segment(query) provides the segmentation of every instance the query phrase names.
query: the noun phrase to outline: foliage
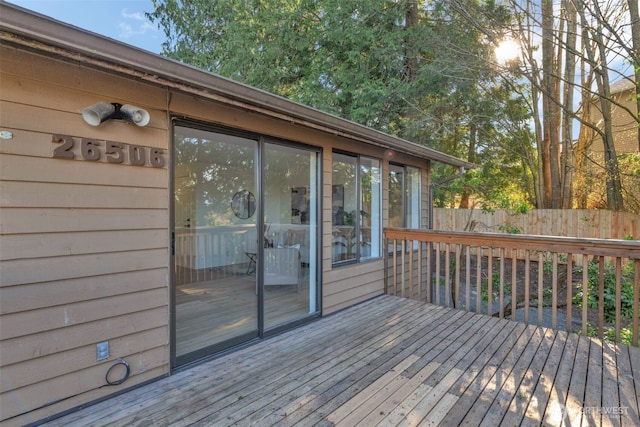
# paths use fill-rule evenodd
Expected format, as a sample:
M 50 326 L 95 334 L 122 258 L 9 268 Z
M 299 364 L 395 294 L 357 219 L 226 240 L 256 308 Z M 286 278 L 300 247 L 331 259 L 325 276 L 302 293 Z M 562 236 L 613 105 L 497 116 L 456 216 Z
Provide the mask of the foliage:
M 499 230 L 505 233 L 510 234 L 520 234 L 522 233 L 522 229 L 516 226 L 514 226 L 510 224 L 503 224 L 498 227 Z
M 629 153 L 621 155 L 618 158 L 621 178 L 622 182 L 625 211 L 640 214 L 640 152 L 636 153 Z
M 628 153 L 622 154 L 617 157 L 620 174 L 625 211 L 640 214 L 640 153 Z M 587 194 L 587 208 L 596 209 L 602 209 L 607 207 L 607 200 L 606 189 L 602 184 L 605 178 L 605 171 L 601 164 L 602 162 L 592 158 L 590 167 L 585 174 L 585 191 Z
M 155 10 L 147 16 L 164 29 L 167 39 L 163 46 L 164 55 L 254 86 L 339 116 L 463 158 L 482 166 L 478 185 L 462 185 L 476 198 L 491 200 L 497 191 L 506 197 L 531 201 L 531 175 L 518 146 L 523 145 L 531 153 L 534 142 L 526 123 L 531 118 L 525 103 L 511 92 L 493 65 L 493 40 L 487 37 L 484 28 L 499 27 L 511 20 L 510 10 L 496 1 L 471 0 L 468 5 L 478 10 L 479 26 L 469 25 L 466 13 L 458 4 L 443 0 L 416 3 L 384 0 L 287 0 L 276 2 L 265 0 L 190 0 L 153 0 Z M 435 196 L 438 203 L 454 203 L 457 188 L 439 190 Z M 451 171 L 438 164 L 434 169 L 434 181 L 451 175 Z
M 620 328 L 620 342 L 625 345 L 631 346 L 632 342 L 632 331 L 630 327 L 625 328 Z M 604 335 L 604 339 L 611 342 L 615 342 L 615 328 L 608 328 L 603 328 Z M 598 328 L 590 322 L 587 322 L 587 331 L 586 336 L 593 337 L 598 337 Z M 579 333 L 582 331 L 576 330 L 575 333 Z
M 468 207 L 476 200 L 495 207 L 507 199 L 531 206 L 570 207 L 572 172 L 580 173 L 571 161 L 572 139 L 560 131 L 571 129 L 579 114 L 568 95 L 581 91 L 570 89 L 566 75 L 580 75 L 569 68 L 548 70 L 543 67 L 575 64 L 580 61 L 591 74 L 598 64 L 583 57 L 559 57 L 580 52 L 580 46 L 572 47 L 570 36 L 581 31 L 568 29 L 579 14 L 601 25 L 611 36 L 611 49 L 619 47 L 614 21 L 598 21 L 592 2 L 570 2 L 580 9 L 549 17 L 550 3 L 484 0 L 441 0 L 414 2 L 379 0 L 216 0 L 152 0 L 155 10 L 147 16 L 164 30 L 167 39 L 163 46 L 164 55 L 379 130 L 446 152 L 478 165 L 476 173 L 466 175 L 448 185 L 434 188 L 435 205 Z M 495 45 L 506 36 L 518 36 L 524 48 L 520 63 L 497 64 L 494 53 Z M 636 163 L 627 166 L 620 158 L 626 206 L 639 210 Z M 456 173 L 438 163 L 432 167 L 434 183 Z M 626 12 L 618 6 L 621 0 L 615 0 L 601 16 L 618 19 Z M 545 38 L 533 36 L 542 26 L 553 35 Z M 555 55 L 555 61 L 539 62 L 539 53 Z M 598 42 L 593 28 L 586 26 L 587 36 Z M 601 178 L 610 185 L 610 173 Z M 594 125 L 583 116 L 584 126 Z M 594 85 L 586 82 L 581 87 L 590 88 Z M 572 81 L 577 90 L 582 82 Z M 608 191 L 602 199 L 612 198 Z M 548 41 L 540 48 L 540 39 Z M 599 67 L 607 67 L 606 60 Z
M 615 309 L 616 281 L 617 278 L 615 265 L 608 261 L 604 266 L 603 276 L 604 280 L 604 321 L 610 323 L 615 321 Z M 620 314 L 622 319 L 630 319 L 633 313 L 633 279 L 634 277 L 633 264 L 629 264 L 623 268 L 620 279 L 621 287 L 621 312 Z M 599 263 L 591 261 L 588 265 L 588 273 L 587 304 L 588 308 L 598 309 L 599 305 L 599 284 L 600 270 Z M 573 298 L 573 302 L 581 309 L 583 308 L 582 302 L 584 289 L 581 286 L 579 290 Z

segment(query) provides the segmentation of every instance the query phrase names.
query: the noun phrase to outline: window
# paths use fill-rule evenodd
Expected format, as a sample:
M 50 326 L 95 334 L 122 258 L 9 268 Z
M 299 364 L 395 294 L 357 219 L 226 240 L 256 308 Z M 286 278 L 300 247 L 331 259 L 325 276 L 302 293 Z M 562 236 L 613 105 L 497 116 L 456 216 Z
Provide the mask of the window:
M 332 263 L 354 262 L 381 257 L 381 173 L 380 160 L 360 156 L 341 153 L 333 153 L 332 192 Z
M 421 224 L 420 193 L 421 182 L 420 177 L 420 169 L 414 167 L 390 164 L 389 175 L 389 227 L 419 229 Z

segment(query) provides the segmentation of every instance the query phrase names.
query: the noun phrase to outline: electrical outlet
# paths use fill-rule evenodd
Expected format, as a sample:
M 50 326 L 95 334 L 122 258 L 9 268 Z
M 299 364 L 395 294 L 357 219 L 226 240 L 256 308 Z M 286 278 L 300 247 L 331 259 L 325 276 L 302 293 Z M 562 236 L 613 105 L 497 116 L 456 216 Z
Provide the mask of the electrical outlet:
M 105 342 L 101 342 L 96 345 L 96 357 L 97 361 L 105 360 L 109 358 L 110 354 L 109 353 L 109 342 L 107 341 L 103 341 Z

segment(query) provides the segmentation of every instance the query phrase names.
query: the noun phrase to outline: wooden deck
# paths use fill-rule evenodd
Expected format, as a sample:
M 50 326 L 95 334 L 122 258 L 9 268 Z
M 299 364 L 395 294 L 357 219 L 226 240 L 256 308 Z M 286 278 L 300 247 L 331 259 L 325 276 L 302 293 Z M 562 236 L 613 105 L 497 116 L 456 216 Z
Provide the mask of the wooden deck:
M 611 425 L 638 426 L 640 394 L 640 349 L 613 345 L 580 336 L 390 296 L 382 296 L 274 338 L 255 344 L 50 422 L 51 426 L 115 425 L 120 426 L 173 426 L 282 425 L 319 426 L 472 425 L 558 425 L 577 426 Z

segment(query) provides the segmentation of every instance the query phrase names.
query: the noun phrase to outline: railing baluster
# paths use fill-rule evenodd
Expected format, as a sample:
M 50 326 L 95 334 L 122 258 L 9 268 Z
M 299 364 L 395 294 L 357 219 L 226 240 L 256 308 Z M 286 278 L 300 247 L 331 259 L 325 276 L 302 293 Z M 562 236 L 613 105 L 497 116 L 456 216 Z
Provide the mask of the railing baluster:
M 573 270 L 573 254 L 568 252 L 567 257 L 567 278 L 566 282 L 567 290 L 566 310 L 567 316 L 567 332 L 572 332 L 572 308 L 573 276 L 572 278 Z
M 639 333 L 640 309 L 640 260 L 635 260 L 634 264 L 634 272 L 633 309 L 632 342 L 633 346 L 638 346 Z
M 491 316 L 493 313 L 493 270 L 493 257 L 492 259 L 493 251 L 493 247 L 488 247 L 488 265 L 487 269 L 488 283 L 487 309 L 487 314 Z
M 451 296 L 450 277 L 450 246 L 447 242 L 445 245 L 445 258 L 444 262 L 445 270 L 445 296 L 444 305 L 449 308 L 449 300 Z
M 466 261 L 465 266 L 465 307 L 466 311 L 470 311 L 470 295 L 471 281 L 470 274 L 471 268 L 470 246 L 465 244 L 465 257 Z
M 433 249 L 432 251 L 433 243 L 431 242 L 426 242 L 426 246 L 427 254 L 426 258 L 427 275 L 427 279 L 425 284 L 426 286 L 427 302 L 431 303 L 433 302 L 432 295 L 432 283 L 433 279 L 432 274 L 432 261 Z
M 516 321 L 517 299 L 517 289 L 518 285 L 517 280 L 517 248 L 512 248 L 511 252 L 512 270 L 511 285 L 512 289 L 511 302 L 511 319 Z
M 413 259 L 414 255 L 413 246 L 413 241 L 409 239 L 408 251 L 409 249 L 409 296 L 410 300 L 415 298 L 414 294 L 413 283 Z
M 615 342 L 620 342 L 621 315 L 621 291 L 622 261 L 620 257 L 616 257 L 616 277 L 615 300 Z
M 404 297 L 405 295 L 406 278 L 405 277 L 405 268 L 406 264 L 405 261 L 406 243 L 406 239 L 402 239 L 401 246 L 401 296 Z
M 397 239 L 393 239 L 393 251 L 392 249 L 393 256 L 393 295 L 397 297 L 397 276 L 398 278 L 397 271 Z
M 552 258 L 553 262 L 552 269 L 552 316 L 551 325 L 552 329 L 557 330 L 557 319 L 558 297 L 558 256 L 557 252 L 554 252 Z
M 582 261 L 583 266 L 582 283 L 582 335 L 587 336 L 588 316 L 588 298 L 589 290 L 588 281 L 588 277 L 589 261 L 587 256 L 583 254 Z
M 423 301 L 422 285 L 423 281 L 422 275 L 423 253 L 423 243 L 422 241 L 418 241 L 418 277 L 418 296 L 420 301 Z
M 199 260 L 201 252 L 200 249 L 203 236 L 201 235 L 196 234 L 196 238 L 195 257 L 195 265 L 194 263 L 195 271 L 195 278 L 196 282 L 200 283 L 200 271 L 199 264 L 200 264 Z
M 603 340 L 604 318 L 604 283 L 605 263 L 604 256 L 599 256 L 599 290 L 598 317 L 599 321 L 598 330 L 598 337 Z
M 194 273 L 195 265 L 196 265 L 194 257 L 194 245 L 196 245 L 196 237 L 194 233 L 192 239 L 190 239 L 189 246 L 187 251 L 188 255 L 188 260 L 189 272 L 188 277 L 189 275 L 189 283 L 193 283 L 194 281 L 193 275 Z
M 460 258 L 461 248 L 459 244 L 455 248 L 455 258 L 454 293 L 455 296 L 454 301 L 454 308 L 461 308 L 460 302 L 461 304 L 460 297 L 460 288 L 459 290 L 460 284 Z
M 524 322 L 529 325 L 529 304 L 530 282 L 530 250 L 526 249 L 525 252 L 525 273 L 524 296 Z
M 481 304 L 482 282 L 482 247 L 477 245 L 476 250 L 476 306 L 475 313 L 481 313 Z
M 544 268 L 543 253 L 539 251 L 538 258 L 538 293 L 537 316 L 537 325 L 542 327 L 543 307 L 543 298 L 544 278 L 543 273 L 544 275 Z
M 499 318 L 504 318 L 504 291 L 505 283 L 504 279 L 505 273 L 504 269 L 505 259 L 505 249 L 500 247 L 500 265 L 499 274 L 500 278 L 499 285 Z
M 435 304 L 442 305 L 440 298 L 440 243 L 434 243 L 435 255 L 436 259 L 435 268 Z
M 388 262 L 389 264 L 389 239 L 385 236 L 383 239 L 383 248 L 386 248 L 384 254 L 384 265 L 383 290 L 384 294 L 389 294 L 389 279 L 388 275 L 389 269 Z

